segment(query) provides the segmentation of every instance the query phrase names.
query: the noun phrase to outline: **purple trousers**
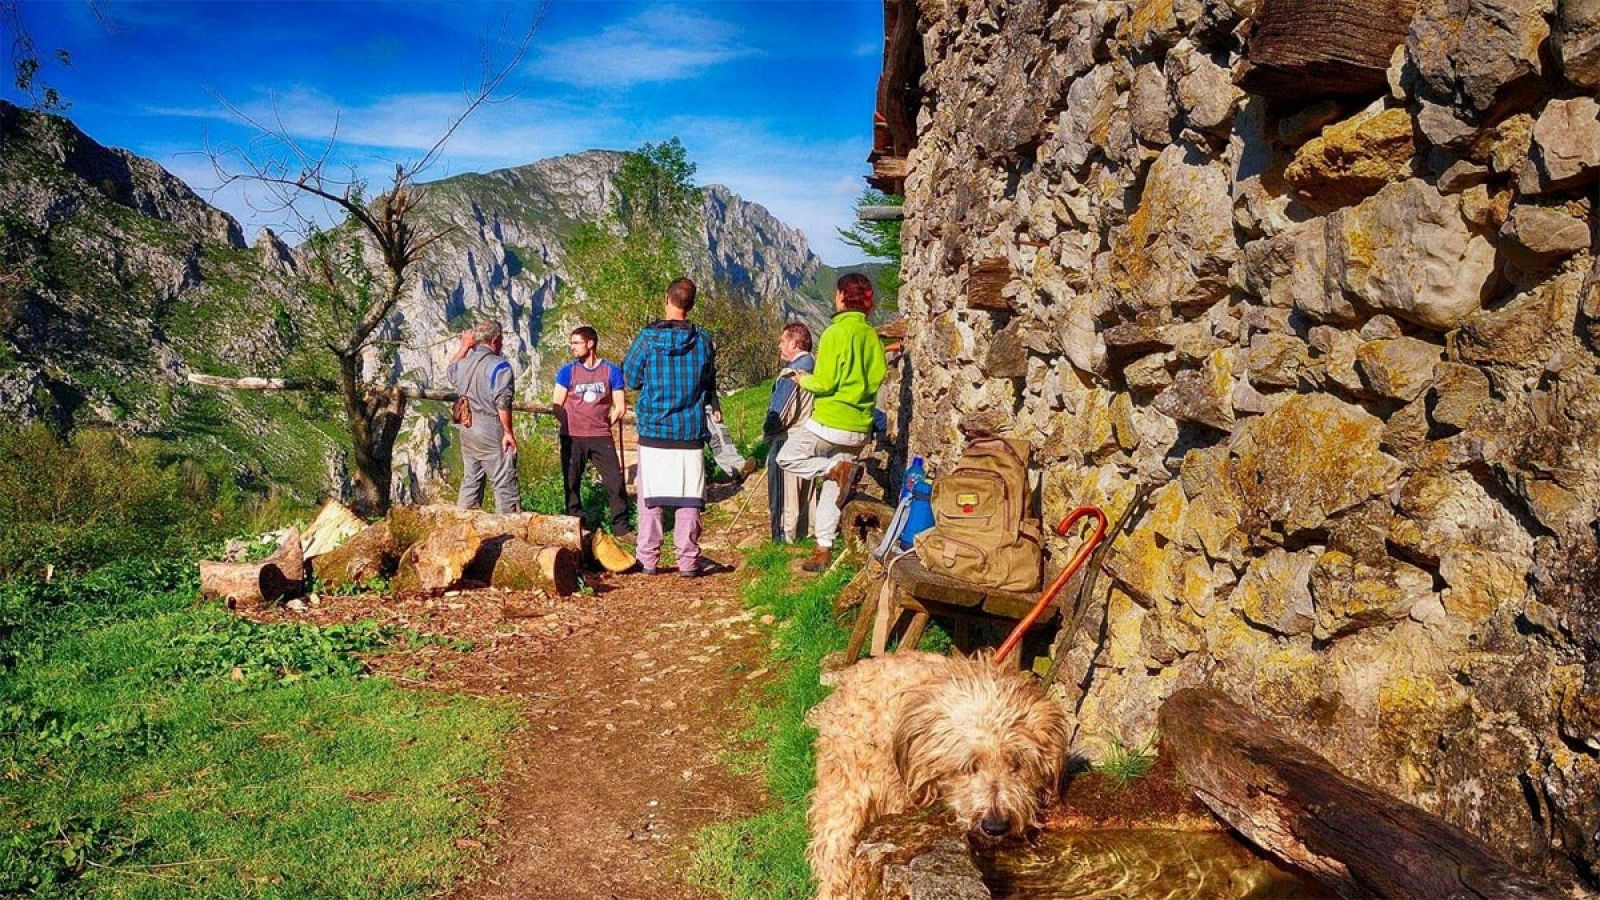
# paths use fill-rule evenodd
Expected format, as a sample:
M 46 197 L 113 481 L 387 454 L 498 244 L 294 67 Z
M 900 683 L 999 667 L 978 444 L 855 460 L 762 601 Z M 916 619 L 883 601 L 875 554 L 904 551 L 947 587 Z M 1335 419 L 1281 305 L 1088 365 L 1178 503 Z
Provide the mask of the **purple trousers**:
M 695 572 L 700 560 L 699 539 L 701 530 L 700 515 L 702 510 L 691 507 L 677 507 L 675 511 L 674 540 L 679 572 Z M 636 547 L 636 557 L 645 569 L 656 569 L 660 560 L 660 551 L 664 536 L 664 519 L 665 507 L 649 507 L 641 505 L 638 510 L 638 539 Z

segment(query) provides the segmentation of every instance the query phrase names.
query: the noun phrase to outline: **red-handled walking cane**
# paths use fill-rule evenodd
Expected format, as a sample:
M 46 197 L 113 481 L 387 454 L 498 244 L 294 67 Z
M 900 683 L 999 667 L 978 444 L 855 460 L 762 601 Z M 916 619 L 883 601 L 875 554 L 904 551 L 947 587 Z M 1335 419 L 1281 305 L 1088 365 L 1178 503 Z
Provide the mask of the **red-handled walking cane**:
M 1058 576 L 1054 579 L 1028 614 L 1020 620 L 996 652 L 995 657 L 996 662 L 1002 661 L 1019 646 L 1025 634 L 1042 615 L 1045 609 L 1087 559 L 1104 537 L 1108 526 L 1107 516 L 1100 508 L 1093 506 L 1082 506 L 1072 510 L 1055 528 L 1057 535 L 1066 536 L 1071 528 L 1080 519 L 1090 515 L 1096 519 L 1095 528 Z

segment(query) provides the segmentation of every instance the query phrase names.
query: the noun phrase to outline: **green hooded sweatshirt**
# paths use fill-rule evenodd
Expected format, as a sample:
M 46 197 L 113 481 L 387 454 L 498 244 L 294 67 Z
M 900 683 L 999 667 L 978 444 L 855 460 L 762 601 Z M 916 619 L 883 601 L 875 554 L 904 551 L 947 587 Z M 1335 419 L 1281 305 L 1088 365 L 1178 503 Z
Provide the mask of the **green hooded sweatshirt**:
M 865 434 L 871 432 L 877 393 L 886 373 L 886 357 L 879 337 L 862 311 L 846 310 L 835 315 L 831 324 L 822 334 L 816 351 L 814 373 L 798 380 L 799 387 L 817 396 L 812 418 L 824 426 Z

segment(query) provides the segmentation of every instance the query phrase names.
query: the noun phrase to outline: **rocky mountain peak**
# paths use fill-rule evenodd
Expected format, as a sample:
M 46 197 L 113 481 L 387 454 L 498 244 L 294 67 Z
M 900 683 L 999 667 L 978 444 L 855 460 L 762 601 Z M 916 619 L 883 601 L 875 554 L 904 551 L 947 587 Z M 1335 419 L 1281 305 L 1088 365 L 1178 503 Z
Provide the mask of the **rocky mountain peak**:
M 235 219 L 201 199 L 187 184 L 156 163 L 122 149 L 106 147 L 93 140 L 68 119 L 32 112 L 0 99 L 0 146 L 13 143 L 36 164 L 50 162 L 102 194 L 106 199 L 146 217 L 172 223 L 200 240 L 244 248 L 243 232 Z

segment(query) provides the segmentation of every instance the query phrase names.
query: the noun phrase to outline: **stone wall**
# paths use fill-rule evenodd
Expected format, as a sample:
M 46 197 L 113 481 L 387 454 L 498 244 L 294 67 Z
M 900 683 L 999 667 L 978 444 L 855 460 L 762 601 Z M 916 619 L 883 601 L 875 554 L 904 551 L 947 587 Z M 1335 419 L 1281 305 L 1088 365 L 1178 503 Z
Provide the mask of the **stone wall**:
M 1594 201 L 1600 162 L 1600 7 L 1592 0 L 1422 0 L 1387 68 L 1352 95 L 1349 81 L 1278 73 L 1269 99 L 1237 88 L 1257 0 L 1079 2 L 922 0 L 926 99 L 906 185 L 904 294 L 910 325 L 907 384 L 891 388 L 907 450 L 947 465 L 961 448 L 958 426 L 988 426 L 1030 438 L 1037 449 L 1043 514 L 1052 523 L 1080 501 L 1120 511 L 1141 483 L 1158 486 L 1110 556 L 1104 614 L 1062 658 L 1086 751 L 1151 740 L 1158 703 L 1179 687 L 1209 681 L 1281 723 L 1343 768 L 1470 829 L 1530 868 L 1594 880 L 1600 844 L 1600 579 L 1594 524 L 1600 504 L 1600 371 Z M 1320 35 L 1287 36 L 1315 55 Z M 975 297 L 999 270 L 999 296 Z

